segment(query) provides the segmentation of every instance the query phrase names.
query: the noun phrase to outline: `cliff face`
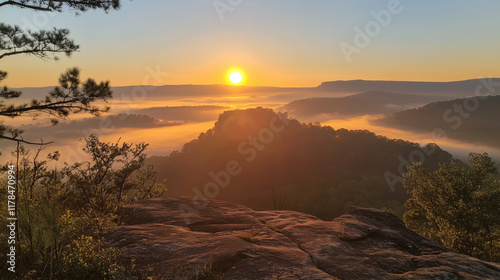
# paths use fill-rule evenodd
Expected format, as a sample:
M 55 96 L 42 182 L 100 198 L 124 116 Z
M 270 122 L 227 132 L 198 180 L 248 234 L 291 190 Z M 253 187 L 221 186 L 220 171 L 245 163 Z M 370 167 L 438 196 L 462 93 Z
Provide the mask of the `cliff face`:
M 127 248 L 124 259 L 133 258 L 139 270 L 146 271 L 163 279 L 195 279 L 196 273 L 203 274 L 209 279 L 418 279 L 500 279 L 500 265 L 483 261 L 453 252 L 434 242 L 407 229 L 396 216 L 379 210 L 353 207 L 346 214 L 331 221 L 323 221 L 310 215 L 292 211 L 258 211 L 233 203 L 209 199 L 196 209 L 191 198 L 180 197 L 173 198 L 151 199 L 137 202 L 125 209 L 128 217 L 125 225 L 110 230 L 106 237 L 112 246 Z

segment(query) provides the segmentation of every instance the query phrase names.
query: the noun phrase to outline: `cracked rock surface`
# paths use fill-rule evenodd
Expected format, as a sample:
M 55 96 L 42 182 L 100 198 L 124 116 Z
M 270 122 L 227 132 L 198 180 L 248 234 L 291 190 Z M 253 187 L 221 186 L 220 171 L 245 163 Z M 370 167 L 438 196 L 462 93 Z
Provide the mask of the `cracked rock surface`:
M 217 200 L 208 200 L 204 208 L 194 208 L 192 197 L 145 199 L 128 206 L 124 210 L 127 215 L 126 225 L 111 229 L 105 236 L 112 246 L 128 248 L 123 258 L 127 260 L 134 259 L 137 268 L 165 279 L 192 279 L 204 266 L 215 274 L 223 275 L 222 279 L 430 279 L 500 279 L 500 265 L 453 252 L 433 241 L 408 230 L 396 216 L 374 209 L 351 207 L 347 213 L 331 221 L 323 221 L 311 215 L 292 211 L 257 211 L 241 205 Z

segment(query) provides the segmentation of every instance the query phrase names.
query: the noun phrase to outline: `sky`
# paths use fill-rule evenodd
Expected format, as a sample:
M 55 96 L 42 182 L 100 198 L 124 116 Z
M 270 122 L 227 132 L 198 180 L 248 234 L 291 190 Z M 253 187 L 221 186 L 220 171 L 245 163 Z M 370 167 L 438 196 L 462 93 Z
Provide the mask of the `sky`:
M 56 27 L 70 29 L 72 37 L 81 48 L 69 58 L 63 57 L 58 61 L 46 61 L 30 56 L 14 56 L 0 60 L 0 69 L 10 73 L 4 83 L 11 87 L 34 87 L 55 85 L 60 74 L 67 68 L 76 66 L 82 69 L 82 76 L 111 81 L 111 86 L 182 84 L 227 84 L 227 74 L 230 69 L 238 68 L 244 73 L 246 85 L 299 87 L 314 87 L 324 81 L 361 79 L 374 80 L 449 81 L 491 76 L 500 77 L 498 49 L 500 49 L 499 16 L 500 0 L 464 0 L 446 1 L 424 0 L 351 0 L 347 1 L 325 0 L 196 0 L 182 1 L 124 0 L 119 11 L 88 11 L 77 16 L 68 10 L 63 13 L 45 13 L 5 6 L 0 9 L 1 22 L 38 30 Z

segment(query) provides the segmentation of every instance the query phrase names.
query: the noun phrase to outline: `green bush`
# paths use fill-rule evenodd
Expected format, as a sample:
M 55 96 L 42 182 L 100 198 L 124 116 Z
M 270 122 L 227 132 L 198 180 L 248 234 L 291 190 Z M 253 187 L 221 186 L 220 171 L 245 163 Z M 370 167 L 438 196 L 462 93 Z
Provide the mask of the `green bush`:
M 498 167 L 487 154 L 477 154 L 471 153 L 468 159 L 471 166 L 455 161 L 440 165 L 439 169 L 432 172 L 418 164 L 413 165 L 404 177 L 404 184 L 412 197 L 405 203 L 409 209 L 404 215 L 404 221 L 409 228 L 421 234 L 425 235 L 458 252 L 490 261 L 500 261 L 500 209 L 497 204 L 500 199 L 500 183 L 498 175 Z
M 110 227 L 118 225 L 119 221 L 117 213 L 122 204 L 138 199 L 157 196 L 163 192 L 163 185 L 156 182 L 156 171 L 150 167 L 143 168 L 145 155 L 144 151 L 147 145 L 143 144 L 134 146 L 124 143 L 120 145 L 100 142 L 97 137 L 93 136 L 85 140 L 92 156 L 92 161 L 60 169 L 49 167 L 49 163 L 59 159 L 58 153 L 50 154 L 46 160 L 40 160 L 41 148 L 33 154 L 21 147 L 19 162 L 19 174 L 17 174 L 18 217 L 20 258 L 16 268 L 17 279 L 135 279 L 134 272 L 119 263 L 118 258 L 123 251 L 116 248 L 108 247 L 101 235 Z M 1 254 L 2 270 L 6 272 L 6 254 Z M 6 211 L 0 211 L 1 224 L 7 222 Z M 3 253 L 7 251 L 7 242 L 1 242 L 0 247 Z M 5 191 L 0 196 L 5 201 Z M 6 177 L 0 172 L 2 180 Z M 2 229 L 2 241 L 5 234 Z
M 117 258 L 123 252 L 118 248 L 106 247 L 106 243 L 103 238 L 95 238 L 91 236 L 82 235 L 76 239 L 70 244 L 66 245 L 61 258 L 59 277 L 63 279 L 135 279 L 130 276 L 127 276 L 127 272 L 125 268 L 117 263 Z

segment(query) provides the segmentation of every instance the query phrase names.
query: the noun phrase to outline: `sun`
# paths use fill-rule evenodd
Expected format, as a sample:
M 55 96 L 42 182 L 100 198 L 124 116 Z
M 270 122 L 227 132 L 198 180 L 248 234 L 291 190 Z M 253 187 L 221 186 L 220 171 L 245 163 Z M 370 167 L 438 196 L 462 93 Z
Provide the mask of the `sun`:
M 241 72 L 239 71 L 231 71 L 231 72 L 228 77 L 230 82 L 236 85 L 242 83 L 243 79 L 243 76 Z

